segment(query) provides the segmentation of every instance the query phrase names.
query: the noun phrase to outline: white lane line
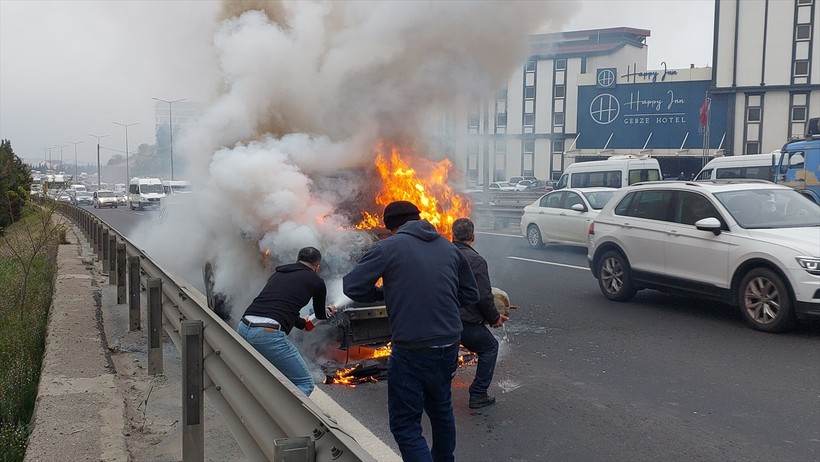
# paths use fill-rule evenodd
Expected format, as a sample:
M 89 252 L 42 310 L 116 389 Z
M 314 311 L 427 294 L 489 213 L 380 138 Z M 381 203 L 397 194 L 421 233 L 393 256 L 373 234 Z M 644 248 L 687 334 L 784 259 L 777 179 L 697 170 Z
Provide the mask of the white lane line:
M 556 266 L 589 271 L 590 269 L 587 267 L 580 267 L 578 266 L 559 263 L 544 261 L 513 256 L 509 256 L 506 258 L 512 259 L 542 264 Z
M 524 236 L 522 235 L 513 235 L 502 233 L 484 232 L 480 231 L 476 231 L 475 234 L 489 235 L 496 236 L 509 237 L 520 238 L 524 238 Z

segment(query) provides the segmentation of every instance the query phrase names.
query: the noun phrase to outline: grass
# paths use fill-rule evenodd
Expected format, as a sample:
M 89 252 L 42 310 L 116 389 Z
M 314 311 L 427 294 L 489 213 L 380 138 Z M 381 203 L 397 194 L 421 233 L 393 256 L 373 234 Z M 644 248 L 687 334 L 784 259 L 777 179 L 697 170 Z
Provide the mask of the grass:
M 0 240 L 0 453 L 3 462 L 23 461 L 35 403 L 44 349 L 48 315 L 53 293 L 56 264 L 57 245 L 60 240 L 60 234 L 44 228 L 53 224 L 41 214 L 50 214 L 49 210 L 33 211 L 23 219 L 1 231 L 4 235 Z M 24 262 L 31 262 L 27 277 Z M 37 245 L 38 241 L 45 244 Z

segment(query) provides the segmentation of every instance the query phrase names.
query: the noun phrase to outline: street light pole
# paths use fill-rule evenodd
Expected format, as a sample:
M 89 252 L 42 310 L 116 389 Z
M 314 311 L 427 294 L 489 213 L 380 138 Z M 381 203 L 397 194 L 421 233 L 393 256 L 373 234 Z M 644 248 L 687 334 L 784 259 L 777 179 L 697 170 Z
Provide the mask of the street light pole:
M 69 145 L 57 145 L 53 146 L 56 148 L 60 148 L 60 170 L 63 170 L 64 172 L 63 157 L 63 153 L 62 149 L 63 147 L 67 147 Z
M 125 128 L 125 132 L 126 154 L 126 179 L 125 184 L 128 185 L 130 181 L 129 163 L 128 132 L 128 127 L 139 124 L 140 123 L 135 123 L 125 124 L 117 122 L 112 122 Z
M 109 136 L 108 134 L 104 135 L 96 135 L 90 134 L 88 135 L 97 138 L 97 146 L 96 144 L 97 152 L 97 181 L 97 187 L 99 190 L 101 183 L 101 176 L 100 169 L 101 171 L 100 162 L 100 140 L 101 138 Z
M 70 141 L 67 143 L 73 144 L 74 146 L 75 167 L 74 181 L 76 181 L 77 180 L 78 172 L 77 149 L 77 144 L 79 144 L 83 142 L 81 141 L 74 142 Z
M 47 162 L 47 166 L 46 170 L 50 170 L 51 168 L 51 148 L 49 147 L 45 147 L 42 149 L 47 150 L 47 156 L 46 158 Z
M 172 114 L 172 104 L 186 100 L 188 98 L 183 98 L 171 101 L 153 97 L 154 100 L 164 102 L 169 105 L 169 125 L 170 147 L 170 158 L 171 176 L 171 180 L 174 180 L 174 168 L 173 145 L 173 137 Z

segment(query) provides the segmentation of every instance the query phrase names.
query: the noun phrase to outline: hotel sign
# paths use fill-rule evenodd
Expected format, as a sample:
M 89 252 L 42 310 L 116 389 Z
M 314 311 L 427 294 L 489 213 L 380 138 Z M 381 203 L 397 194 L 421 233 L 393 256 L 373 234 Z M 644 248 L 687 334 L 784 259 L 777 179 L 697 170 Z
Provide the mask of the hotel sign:
M 662 149 L 703 149 L 699 113 L 709 86 L 709 81 L 692 82 L 666 82 L 623 84 L 616 87 L 602 88 L 600 84 L 579 87 L 578 114 L 578 130 L 579 136 L 576 146 L 582 149 L 602 149 L 609 142 L 608 149 L 639 149 L 644 147 Z M 727 100 L 721 95 L 712 95 L 710 148 L 717 148 L 725 129 Z

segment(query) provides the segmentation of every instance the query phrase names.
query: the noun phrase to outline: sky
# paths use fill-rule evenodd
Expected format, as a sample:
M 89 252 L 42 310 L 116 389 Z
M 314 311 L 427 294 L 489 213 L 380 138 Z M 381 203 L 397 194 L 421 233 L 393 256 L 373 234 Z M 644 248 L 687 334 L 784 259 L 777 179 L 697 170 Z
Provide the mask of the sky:
M 88 135 L 109 135 L 101 139 L 103 164 L 111 156 L 125 151 L 125 128 L 113 123 L 138 124 L 128 128 L 128 147 L 132 153 L 140 143 L 154 144 L 154 97 L 170 101 L 185 98 L 190 101 L 207 102 L 219 91 L 221 81 L 213 50 L 214 34 L 221 5 L 215 1 L 76 1 L 0 0 L 0 138 L 11 140 L 15 153 L 28 161 L 43 160 L 50 146 L 52 158 L 59 158 L 61 144 L 63 158 L 68 162 L 73 160 L 75 141 L 79 162 L 96 162 L 96 138 Z M 620 0 L 567 2 L 560 19 L 545 27 L 544 32 L 626 26 L 649 29 L 649 69 L 658 69 L 664 60 L 670 68 L 703 67 L 711 64 L 714 0 L 624 1 Z

